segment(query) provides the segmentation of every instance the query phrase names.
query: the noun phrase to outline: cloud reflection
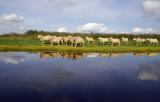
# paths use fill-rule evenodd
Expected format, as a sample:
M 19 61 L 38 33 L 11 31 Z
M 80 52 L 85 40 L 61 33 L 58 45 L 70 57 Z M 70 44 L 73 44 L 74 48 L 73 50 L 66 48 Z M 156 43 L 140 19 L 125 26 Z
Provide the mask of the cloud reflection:
M 3 62 L 11 64 L 17 64 L 21 62 L 24 62 L 25 60 L 25 56 L 22 55 L 18 53 L 13 53 L 9 52 L 5 53 L 7 52 L 3 53 L 0 53 L 0 62 Z
M 160 69 L 159 65 L 160 67 L 160 62 L 155 62 L 153 63 L 149 65 L 150 64 L 142 65 L 141 64 L 141 68 L 138 73 L 138 79 L 143 80 L 156 80 L 154 81 L 160 80 Z

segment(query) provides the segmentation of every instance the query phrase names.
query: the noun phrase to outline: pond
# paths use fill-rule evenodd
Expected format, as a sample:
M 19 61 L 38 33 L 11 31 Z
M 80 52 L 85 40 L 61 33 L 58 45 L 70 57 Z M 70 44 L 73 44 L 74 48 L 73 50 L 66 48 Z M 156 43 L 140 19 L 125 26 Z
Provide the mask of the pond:
M 159 102 L 160 98 L 160 53 L 84 53 L 50 52 L 0 52 L 0 102 Z

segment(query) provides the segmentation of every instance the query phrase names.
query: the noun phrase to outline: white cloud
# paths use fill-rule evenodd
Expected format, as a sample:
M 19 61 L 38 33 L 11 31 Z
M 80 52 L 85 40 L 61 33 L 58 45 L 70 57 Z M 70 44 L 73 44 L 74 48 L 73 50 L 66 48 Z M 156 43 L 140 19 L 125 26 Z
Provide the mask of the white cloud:
M 152 28 L 142 28 L 137 27 L 133 28 L 132 32 L 137 33 L 156 33 L 156 30 Z
M 63 8 L 71 7 L 76 5 L 76 1 L 75 3 L 76 0 L 48 0 L 51 1 L 54 5 L 54 6 L 58 7 Z
M 14 13 L 10 13 L 12 14 L 5 14 L 1 16 L 0 17 L 0 32 L 1 34 L 10 32 L 14 32 L 18 33 L 22 32 L 22 26 L 26 25 L 26 22 L 24 22 L 24 17 L 22 16 L 20 16 Z M 24 30 L 24 27 L 23 28 Z
M 61 27 L 57 29 L 57 32 L 67 32 L 67 28 L 65 27 Z
M 24 18 L 23 16 L 17 16 L 19 15 L 12 13 L 14 14 L 11 14 L 0 16 L 0 22 L 5 23 L 10 23 L 19 22 L 23 22 Z
M 103 24 L 101 23 L 89 23 L 82 26 L 83 27 L 78 28 L 78 31 L 83 32 L 93 32 L 104 33 L 110 30 Z
M 160 19 L 160 0 L 143 0 L 143 7 L 145 14 L 145 15 L 159 19 Z

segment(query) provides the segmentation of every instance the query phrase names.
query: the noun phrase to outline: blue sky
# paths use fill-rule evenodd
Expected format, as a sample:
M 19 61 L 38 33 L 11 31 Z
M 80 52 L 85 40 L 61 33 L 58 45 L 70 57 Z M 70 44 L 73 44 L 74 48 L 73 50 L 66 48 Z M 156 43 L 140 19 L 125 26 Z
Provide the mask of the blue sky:
M 23 32 L 29 29 L 32 29 L 48 31 L 69 32 L 98 32 L 102 33 L 109 32 L 124 32 L 147 33 L 160 33 L 160 0 L 0 0 L 0 34 L 11 32 Z

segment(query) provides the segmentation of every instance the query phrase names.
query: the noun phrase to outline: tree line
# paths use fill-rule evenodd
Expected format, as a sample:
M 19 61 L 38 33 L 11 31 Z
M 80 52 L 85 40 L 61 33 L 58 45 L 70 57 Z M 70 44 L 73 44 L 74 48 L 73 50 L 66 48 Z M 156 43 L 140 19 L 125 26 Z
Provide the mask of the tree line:
M 129 39 L 132 39 L 136 37 L 149 38 L 158 38 L 156 39 L 160 40 L 160 34 L 134 34 L 128 33 L 130 34 L 123 33 L 119 34 L 109 33 L 105 34 L 99 33 L 67 33 L 63 32 L 65 33 L 55 32 L 40 31 L 36 30 L 29 30 L 23 33 L 12 33 L 4 34 L 0 35 L 1 38 L 16 39 L 38 39 L 37 36 L 40 35 L 46 35 L 61 36 L 66 36 L 70 35 L 75 36 L 81 36 L 83 38 L 87 37 L 85 36 L 91 37 L 95 39 L 97 39 L 99 37 L 106 37 L 110 38 L 109 37 L 117 38 L 121 39 L 119 38 L 125 37 Z

